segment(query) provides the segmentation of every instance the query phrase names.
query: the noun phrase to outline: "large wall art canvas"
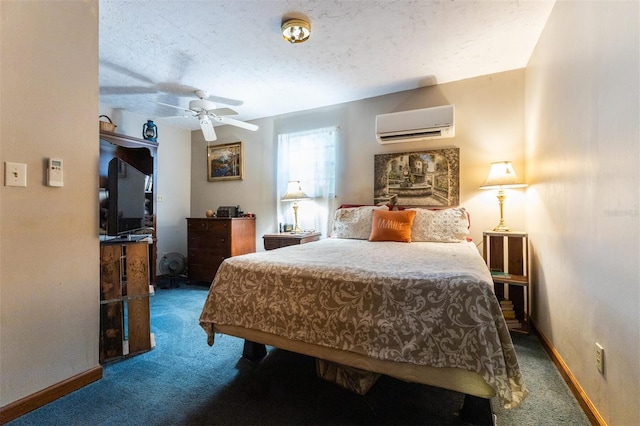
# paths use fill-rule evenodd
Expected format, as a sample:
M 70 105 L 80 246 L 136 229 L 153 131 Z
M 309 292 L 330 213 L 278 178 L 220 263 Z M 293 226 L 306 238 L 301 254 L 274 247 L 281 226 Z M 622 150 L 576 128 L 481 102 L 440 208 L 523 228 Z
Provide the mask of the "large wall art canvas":
M 439 207 L 443 208 L 457 206 L 459 202 L 459 148 L 445 148 L 432 150 L 398 153 L 378 154 L 374 156 L 374 204 L 389 203 L 404 206 Z

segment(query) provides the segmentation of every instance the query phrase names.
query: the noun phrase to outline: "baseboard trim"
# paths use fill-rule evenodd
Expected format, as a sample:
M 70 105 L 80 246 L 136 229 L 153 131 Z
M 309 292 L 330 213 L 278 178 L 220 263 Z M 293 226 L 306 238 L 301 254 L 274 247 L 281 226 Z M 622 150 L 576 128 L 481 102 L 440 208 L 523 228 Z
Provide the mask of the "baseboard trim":
M 0 408 L 0 424 L 4 424 L 70 393 L 102 378 L 102 366 L 98 366 L 42 390 L 5 406 Z
M 534 331 L 539 337 L 543 347 L 550 357 L 577 400 L 579 404 L 587 416 L 592 425 L 597 426 L 607 426 L 607 424 L 580 385 L 575 377 L 551 343 L 539 329 L 533 321 L 531 321 Z

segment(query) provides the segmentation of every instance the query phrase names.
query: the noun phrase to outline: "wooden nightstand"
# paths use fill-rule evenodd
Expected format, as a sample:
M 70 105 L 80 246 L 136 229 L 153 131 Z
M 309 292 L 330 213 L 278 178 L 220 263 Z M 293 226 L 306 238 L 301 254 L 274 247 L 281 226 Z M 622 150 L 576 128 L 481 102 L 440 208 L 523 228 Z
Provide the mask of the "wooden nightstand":
M 485 231 L 483 234 L 484 258 L 491 271 L 496 295 L 500 301 L 507 324 L 510 330 L 529 334 L 530 328 L 531 298 L 528 258 L 528 235 L 523 232 L 503 232 Z
M 265 234 L 263 237 L 265 250 L 271 250 L 287 246 L 303 244 L 319 240 L 321 233 L 316 231 L 309 232 L 306 232 L 294 234 L 295 233 L 279 233 Z

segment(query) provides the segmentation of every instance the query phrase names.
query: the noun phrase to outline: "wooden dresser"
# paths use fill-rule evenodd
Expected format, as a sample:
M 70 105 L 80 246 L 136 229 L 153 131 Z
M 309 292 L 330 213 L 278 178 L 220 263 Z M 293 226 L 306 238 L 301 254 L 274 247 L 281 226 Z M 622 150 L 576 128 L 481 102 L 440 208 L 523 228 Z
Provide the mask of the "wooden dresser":
M 211 283 L 220 265 L 226 258 L 244 254 L 256 252 L 255 218 L 187 218 L 188 226 L 188 274 L 190 280 Z

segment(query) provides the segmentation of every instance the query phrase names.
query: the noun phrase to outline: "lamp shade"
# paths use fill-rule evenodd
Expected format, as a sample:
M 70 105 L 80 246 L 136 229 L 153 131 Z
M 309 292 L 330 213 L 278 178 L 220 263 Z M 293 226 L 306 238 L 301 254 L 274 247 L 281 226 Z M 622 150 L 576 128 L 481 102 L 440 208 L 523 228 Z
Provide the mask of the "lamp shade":
M 508 161 L 492 162 L 488 178 L 485 181 L 479 188 L 482 189 L 492 189 L 509 188 L 526 187 L 527 185 L 521 182 L 514 170 L 511 162 Z
M 305 199 L 309 198 L 302 190 L 299 181 L 289 181 L 288 183 L 287 190 L 285 194 L 281 199 L 283 201 L 292 201 Z

